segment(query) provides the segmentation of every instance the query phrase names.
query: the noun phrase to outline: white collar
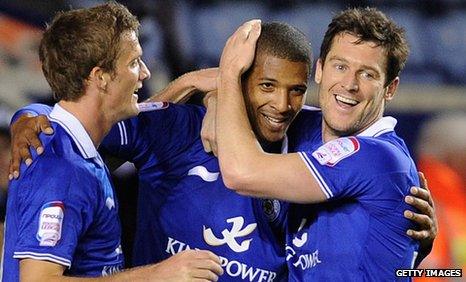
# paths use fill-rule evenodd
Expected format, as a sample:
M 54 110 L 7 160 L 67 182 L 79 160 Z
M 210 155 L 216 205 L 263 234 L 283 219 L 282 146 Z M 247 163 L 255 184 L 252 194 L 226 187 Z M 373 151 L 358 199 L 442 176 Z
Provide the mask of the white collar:
M 63 108 L 57 103 L 54 107 L 52 111 L 49 116 L 51 121 L 57 122 L 60 126 L 64 128 L 66 132 L 70 135 L 77 146 L 81 154 L 85 159 L 96 158 L 98 155 L 97 151 L 89 135 L 81 123 L 74 115 L 67 111 Z
M 357 136 L 368 137 L 376 137 L 388 132 L 393 131 L 397 123 L 397 120 L 392 117 L 388 116 L 386 117 L 382 117 L 382 118 L 378 120 L 373 124 L 362 132 L 358 134 L 357 135 Z

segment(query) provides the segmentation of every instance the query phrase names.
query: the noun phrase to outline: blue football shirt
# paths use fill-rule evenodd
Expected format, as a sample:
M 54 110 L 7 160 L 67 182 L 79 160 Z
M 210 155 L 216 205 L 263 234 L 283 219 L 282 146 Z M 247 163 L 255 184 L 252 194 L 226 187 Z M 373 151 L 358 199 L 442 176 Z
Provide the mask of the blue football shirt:
M 321 111 L 303 111 L 290 130 L 290 150 L 299 152 L 309 171 L 318 182 L 328 201 L 320 204 L 312 205 L 294 205 L 290 206 L 287 239 L 287 258 L 291 281 L 395 281 L 395 269 L 400 268 L 412 268 L 419 244 L 405 234 L 406 230 L 415 226 L 403 216 L 403 211 L 410 208 L 404 201 L 404 197 L 409 194 L 410 187 L 419 185 L 416 168 L 403 141 L 394 133 L 395 119 L 388 117 L 383 118 L 357 136 L 341 138 L 322 144 Z
M 217 157 L 204 152 L 200 136 L 200 132 L 205 109 L 199 106 L 166 104 L 166 109 L 142 113 L 137 117 L 120 123 L 112 129 L 102 144 L 102 148 L 134 163 L 138 169 L 139 177 L 139 187 L 138 218 L 133 256 L 133 261 L 137 266 L 160 261 L 185 249 L 204 249 L 209 250 L 220 256 L 225 272 L 220 281 L 279 281 L 287 277 L 284 253 L 284 243 L 279 244 L 274 234 L 285 218 L 286 207 L 281 202 L 272 200 L 262 200 L 239 195 L 225 187 L 220 172 Z
M 40 137 L 45 149 L 43 155 L 35 156 L 30 168 L 22 165 L 20 179 L 10 182 L 6 221 L 4 258 L 3 265 L 3 281 L 19 281 L 19 260 L 24 259 L 44 260 L 66 266 L 65 275 L 76 276 L 99 276 L 111 274 L 121 269 L 124 263 L 120 243 L 121 230 L 118 215 L 118 206 L 107 170 L 86 131 L 76 118 L 57 104 L 49 115 L 55 133 L 50 136 L 44 135 Z

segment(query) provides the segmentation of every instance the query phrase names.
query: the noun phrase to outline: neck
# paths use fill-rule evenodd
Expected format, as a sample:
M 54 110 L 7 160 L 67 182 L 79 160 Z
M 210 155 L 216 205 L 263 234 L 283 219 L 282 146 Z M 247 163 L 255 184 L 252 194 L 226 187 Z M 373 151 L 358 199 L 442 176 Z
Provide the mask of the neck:
M 355 128 L 352 128 L 346 131 L 339 131 L 332 128 L 326 123 L 325 119 L 322 120 L 322 137 L 323 143 L 324 143 L 337 139 L 341 137 L 350 136 L 355 136 L 361 133 L 367 129 L 375 123 L 382 118 L 381 114 L 380 116 L 376 118 L 363 127 L 358 129 L 354 129 L 359 127 L 356 124 Z
M 72 114 L 78 119 L 83 126 L 86 131 L 89 135 L 93 143 L 96 148 L 99 146 L 103 139 L 109 131 L 114 123 L 107 118 L 101 108 L 101 103 L 95 100 L 91 99 L 85 95 L 76 102 L 70 101 L 60 101 L 59 105 Z

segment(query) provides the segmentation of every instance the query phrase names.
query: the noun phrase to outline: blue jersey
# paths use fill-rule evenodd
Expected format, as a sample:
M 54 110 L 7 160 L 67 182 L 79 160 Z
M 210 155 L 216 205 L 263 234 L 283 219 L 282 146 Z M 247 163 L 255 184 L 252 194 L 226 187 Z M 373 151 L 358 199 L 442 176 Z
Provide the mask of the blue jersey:
M 160 261 L 186 249 L 204 249 L 209 250 L 220 256 L 225 272 L 220 281 L 278 281 L 287 276 L 284 254 L 284 244 L 279 244 L 275 238 L 273 227 L 284 219 L 285 210 L 280 202 L 256 199 L 239 195 L 225 187 L 220 172 L 217 158 L 204 152 L 200 136 L 201 124 L 206 109 L 191 105 L 170 105 L 166 109 L 141 113 L 138 117 L 120 123 L 113 128 L 102 144 L 104 149 L 134 163 L 139 171 L 139 187 L 138 218 L 133 256 L 134 265 L 141 265 Z
M 419 185 L 416 168 L 403 141 L 393 132 L 396 120 L 389 117 L 383 118 L 357 136 L 341 138 L 322 144 L 321 111 L 303 111 L 290 130 L 290 150 L 298 151 L 310 172 L 318 182 L 328 201 L 324 203 L 313 205 L 291 205 L 289 212 L 289 221 L 287 235 L 287 258 L 291 281 L 395 281 L 395 270 L 399 268 L 412 268 L 419 244 L 405 234 L 406 230 L 415 226 L 404 217 L 402 212 L 410 207 L 404 203 L 404 197 L 409 194 L 410 187 Z
M 44 154 L 35 157 L 30 167 L 22 166 L 20 179 L 10 182 L 7 208 L 3 270 L 3 281 L 19 281 L 19 260 L 24 259 L 43 260 L 66 266 L 65 275 L 74 276 L 100 276 L 110 274 L 122 268 L 124 262 L 120 244 L 120 228 L 117 203 L 108 173 L 88 134 L 76 118 L 57 104 L 50 116 L 54 133 L 50 136 L 40 136 L 44 147 Z

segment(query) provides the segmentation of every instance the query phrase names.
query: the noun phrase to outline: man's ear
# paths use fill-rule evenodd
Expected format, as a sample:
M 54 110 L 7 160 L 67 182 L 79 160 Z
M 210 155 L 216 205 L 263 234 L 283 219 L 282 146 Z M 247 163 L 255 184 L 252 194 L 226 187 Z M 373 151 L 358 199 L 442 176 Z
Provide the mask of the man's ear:
M 89 77 L 89 81 L 95 82 L 96 83 L 95 85 L 101 90 L 105 91 L 109 82 L 111 78 L 109 73 L 105 72 L 101 67 L 94 67 L 91 71 Z
M 314 80 L 317 84 L 320 84 L 322 77 L 322 70 L 323 66 L 322 61 L 320 58 L 317 61 L 316 65 L 316 69 L 315 73 Z
M 399 84 L 399 77 L 396 77 L 387 87 L 387 89 L 384 95 L 384 99 L 387 101 L 389 101 L 393 99 L 396 92 L 397 88 Z

